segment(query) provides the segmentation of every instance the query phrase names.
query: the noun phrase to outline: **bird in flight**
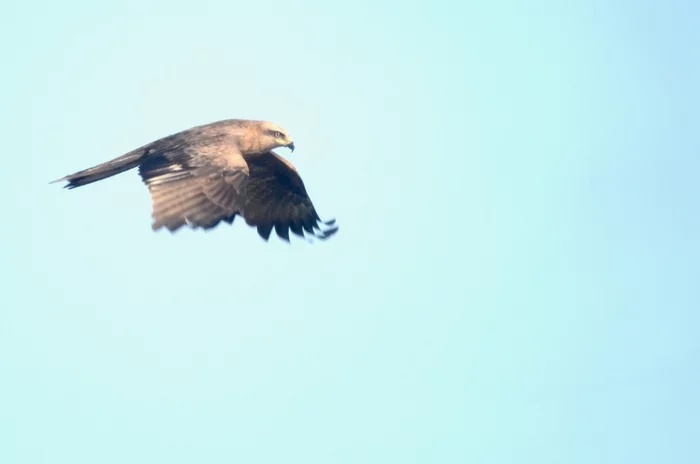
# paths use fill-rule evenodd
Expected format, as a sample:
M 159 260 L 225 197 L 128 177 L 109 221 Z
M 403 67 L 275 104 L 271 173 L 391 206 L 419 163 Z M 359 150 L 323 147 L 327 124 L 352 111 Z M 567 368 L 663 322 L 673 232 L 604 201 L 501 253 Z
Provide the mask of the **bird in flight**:
M 67 176 L 52 182 L 68 182 L 64 187 L 70 189 L 86 185 L 138 167 L 139 176 L 149 189 L 152 202 L 153 231 L 166 227 L 171 233 L 186 225 L 192 228 L 212 229 L 223 221 L 231 225 L 238 214 L 267 242 L 273 229 L 281 239 L 289 241 L 289 231 L 300 237 L 308 235 L 324 240 L 339 231 L 334 220 L 322 221 L 308 195 L 301 177 L 291 163 L 274 152 L 275 148 L 286 147 L 294 151 L 294 143 L 285 129 L 268 121 L 230 119 L 194 127 L 157 140 L 112 160 Z

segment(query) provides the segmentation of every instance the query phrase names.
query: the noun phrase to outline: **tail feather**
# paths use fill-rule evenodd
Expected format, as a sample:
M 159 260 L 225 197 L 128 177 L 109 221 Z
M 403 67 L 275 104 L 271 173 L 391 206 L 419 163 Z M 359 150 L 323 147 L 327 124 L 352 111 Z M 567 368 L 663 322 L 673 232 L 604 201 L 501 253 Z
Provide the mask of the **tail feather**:
M 51 182 L 52 183 L 67 181 L 68 183 L 64 188 L 70 189 L 89 184 L 124 172 L 138 166 L 141 162 L 145 153 L 144 149 L 132 152 L 112 160 L 78 172 L 69 175 Z

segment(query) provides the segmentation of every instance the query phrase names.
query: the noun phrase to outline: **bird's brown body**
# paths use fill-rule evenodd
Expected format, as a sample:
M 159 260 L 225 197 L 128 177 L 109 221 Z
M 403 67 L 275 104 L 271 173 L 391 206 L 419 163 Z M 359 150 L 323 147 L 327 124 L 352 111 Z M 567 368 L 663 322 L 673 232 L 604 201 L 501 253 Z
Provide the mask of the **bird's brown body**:
M 267 241 L 273 228 L 282 239 L 289 240 L 289 230 L 302 237 L 306 233 L 322 239 L 330 236 L 338 230 L 333 221 L 321 221 L 306 191 L 303 181 L 292 164 L 275 153 L 273 149 L 286 146 L 294 151 L 294 143 L 284 129 L 270 122 L 232 119 L 195 127 L 157 140 L 110 161 L 65 177 L 56 181 L 68 181 L 66 188 L 79 187 L 138 167 L 140 176 L 149 189 L 153 205 L 154 231 L 164 227 L 173 232 L 185 225 L 195 228 L 211 229 L 223 221 L 231 224 L 238 214 L 250 225 L 255 226 L 263 239 Z M 333 226 L 321 231 L 320 225 Z

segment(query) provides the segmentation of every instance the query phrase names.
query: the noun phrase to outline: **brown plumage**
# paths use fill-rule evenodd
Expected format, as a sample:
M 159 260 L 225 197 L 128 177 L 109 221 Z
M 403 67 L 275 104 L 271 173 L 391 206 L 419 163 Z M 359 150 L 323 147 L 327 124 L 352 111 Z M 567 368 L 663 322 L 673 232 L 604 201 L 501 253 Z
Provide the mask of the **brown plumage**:
M 306 234 L 322 239 L 328 238 L 338 230 L 334 220 L 322 222 L 306 191 L 303 181 L 292 164 L 272 151 L 276 148 L 287 147 L 294 151 L 294 143 L 284 129 L 270 122 L 232 119 L 195 127 L 152 142 L 113 160 L 59 179 L 53 182 L 67 181 L 65 188 L 71 189 L 104 179 L 137 167 L 140 175 L 150 192 L 153 209 L 153 231 L 164 227 L 172 232 L 187 224 L 191 228 L 211 229 L 222 222 L 232 224 L 236 215 L 242 216 L 248 224 L 255 227 L 262 238 L 268 240 L 273 228 L 282 239 L 289 241 L 289 231 L 302 237 Z

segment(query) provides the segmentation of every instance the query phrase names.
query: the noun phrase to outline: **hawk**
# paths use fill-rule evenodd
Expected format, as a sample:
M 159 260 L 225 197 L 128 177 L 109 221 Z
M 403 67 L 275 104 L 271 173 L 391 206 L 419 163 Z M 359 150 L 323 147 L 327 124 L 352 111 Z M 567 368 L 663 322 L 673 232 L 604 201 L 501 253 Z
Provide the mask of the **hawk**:
M 230 119 L 194 127 L 157 140 L 112 160 L 67 176 L 52 182 L 68 181 L 64 188 L 71 189 L 86 185 L 138 167 L 139 176 L 149 189 L 152 202 L 153 231 L 165 228 L 172 233 L 186 225 L 193 229 L 212 229 L 222 222 L 232 224 L 237 214 L 249 225 L 255 227 L 259 235 L 267 242 L 273 229 L 280 238 L 289 241 L 289 231 L 300 237 L 309 235 L 323 240 L 336 233 L 338 228 L 334 220 L 322 221 L 308 195 L 301 177 L 291 163 L 274 152 L 275 148 L 286 147 L 294 152 L 295 144 L 285 129 L 269 121 Z

